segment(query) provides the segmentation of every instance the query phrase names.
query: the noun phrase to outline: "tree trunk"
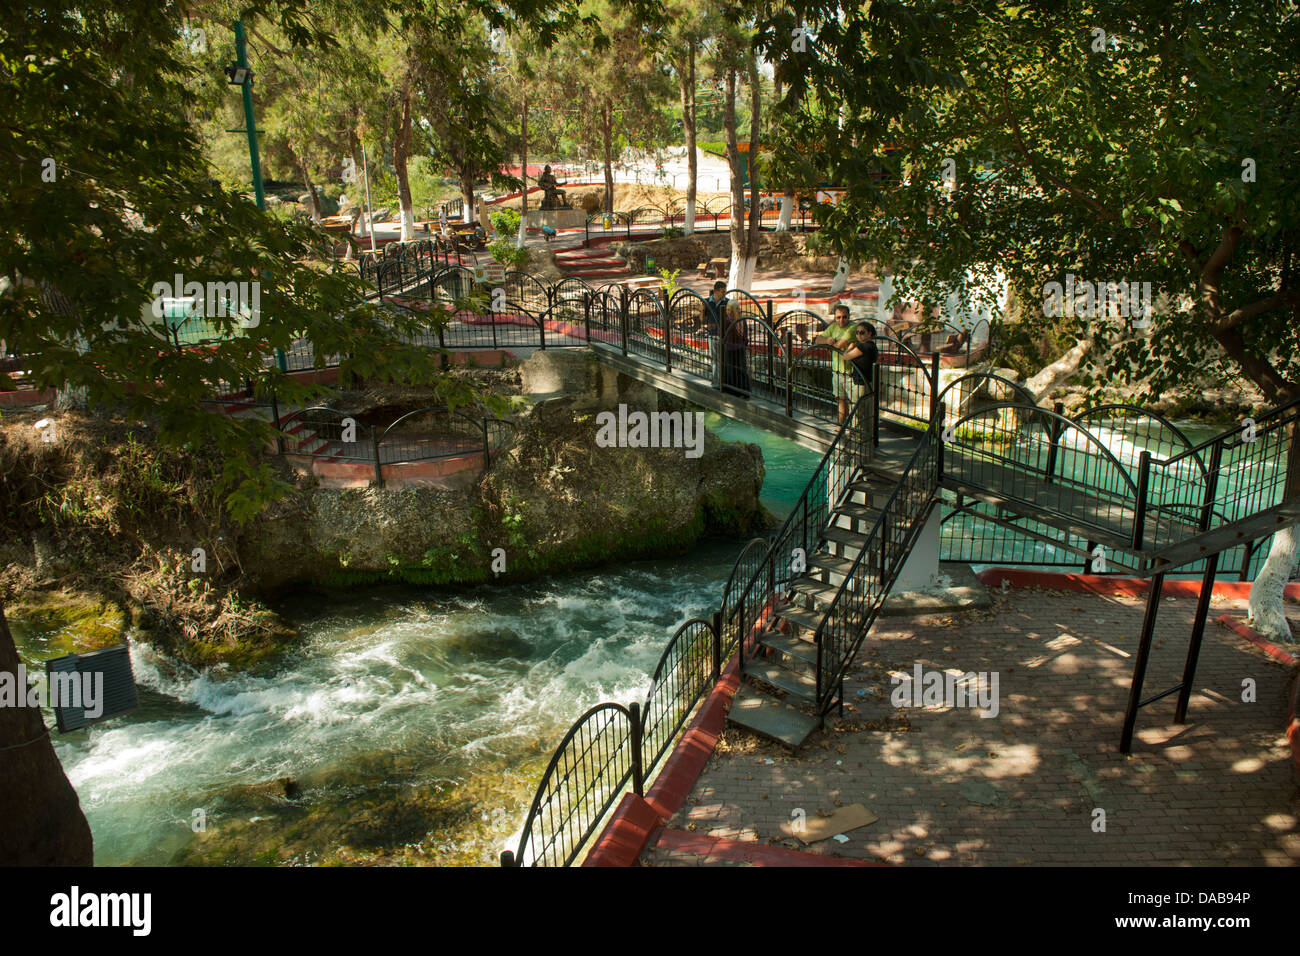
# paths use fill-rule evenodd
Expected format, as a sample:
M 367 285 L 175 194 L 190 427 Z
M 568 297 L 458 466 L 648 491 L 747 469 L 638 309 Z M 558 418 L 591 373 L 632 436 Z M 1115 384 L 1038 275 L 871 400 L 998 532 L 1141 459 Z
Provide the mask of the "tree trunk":
M 612 214 L 614 210 L 614 184 L 612 168 L 612 141 L 613 109 L 610 100 L 606 98 L 602 107 L 601 119 L 602 127 L 602 138 L 604 162 L 605 198 L 604 208 L 607 214 Z
M 1285 587 L 1295 569 L 1300 545 L 1300 526 L 1290 525 L 1276 532 L 1267 558 L 1252 584 L 1249 597 L 1249 624 L 1266 639 L 1290 642 L 1294 639 L 1285 615 L 1283 600 Z
M 313 224 L 319 225 L 321 218 L 321 209 L 319 199 L 307 165 L 300 153 L 295 153 L 295 158 L 309 198 L 309 210 Z
M 528 201 L 527 164 L 527 122 L 528 104 L 527 97 L 524 97 L 521 119 L 521 180 L 522 184 L 521 205 L 521 213 L 516 242 L 516 248 L 524 248 L 526 241 Z
M 752 285 L 756 256 L 757 238 L 746 226 L 744 211 L 745 194 L 741 173 L 741 159 L 737 141 L 735 108 L 737 73 L 736 67 L 729 67 L 726 74 L 724 109 L 724 126 L 731 179 L 731 209 L 729 226 L 731 249 L 728 283 L 730 288 L 749 291 Z M 749 144 L 749 172 L 753 171 L 752 154 L 756 144 L 752 138 Z M 758 217 L 757 200 L 751 203 L 751 220 Z
M 363 178 L 364 161 L 361 154 L 359 135 L 355 133 L 349 133 L 348 144 L 350 157 L 352 161 L 351 181 L 345 180 L 346 194 L 353 207 L 352 215 L 348 235 L 350 240 L 355 239 L 358 225 L 362 218 L 366 207 Z M 353 260 L 357 248 L 352 241 L 348 241 L 345 259 Z
M 792 219 L 796 196 L 792 189 L 787 188 L 779 199 L 780 214 L 776 228 L 777 233 L 791 231 Z M 773 74 L 774 82 L 774 99 L 779 102 L 782 98 L 783 84 L 780 69 L 775 69 Z
M 1296 640 L 1285 617 L 1283 603 L 1285 586 L 1296 568 L 1300 542 L 1300 525 L 1291 525 L 1275 533 L 1268 557 L 1252 584 L 1248 603 L 1251 625 L 1266 638 L 1288 642 Z M 1290 429 L 1286 470 L 1287 477 L 1282 499 L 1292 501 L 1300 498 L 1300 423 L 1294 423 Z M 1294 392 L 1287 390 L 1272 396 L 1278 405 L 1284 404 L 1294 397 Z
M 463 208 L 463 220 L 467 225 L 473 221 L 474 199 L 474 178 L 472 169 L 467 167 L 460 170 L 460 180 Z
M 1084 357 L 1092 347 L 1093 343 L 1091 338 L 1082 339 L 1062 357 L 1041 370 L 1026 382 L 1026 388 L 1040 405 L 1061 384 L 1071 377 L 1076 372 Z
M 698 163 L 696 141 L 695 55 L 695 43 L 691 40 L 688 45 L 688 61 L 687 70 L 682 74 L 681 91 L 683 122 L 688 168 L 688 179 L 684 217 L 684 235 L 691 236 L 694 231 L 697 196 Z
M 832 295 L 842 291 L 846 288 L 851 266 L 850 261 L 842 256 L 838 260 L 836 270 L 829 290 Z
M 11 866 L 90 866 L 93 862 L 93 842 L 90 827 L 80 807 L 78 796 L 65 774 L 44 726 L 40 708 L 0 707 L 0 825 L 0 864 Z M 0 602 L 0 671 L 17 675 L 19 657 Z
M 409 147 L 411 135 L 411 91 L 409 79 L 403 90 L 401 119 L 394 142 L 394 160 L 397 177 L 401 224 L 401 241 L 410 241 L 415 237 L 413 209 L 407 165 Z

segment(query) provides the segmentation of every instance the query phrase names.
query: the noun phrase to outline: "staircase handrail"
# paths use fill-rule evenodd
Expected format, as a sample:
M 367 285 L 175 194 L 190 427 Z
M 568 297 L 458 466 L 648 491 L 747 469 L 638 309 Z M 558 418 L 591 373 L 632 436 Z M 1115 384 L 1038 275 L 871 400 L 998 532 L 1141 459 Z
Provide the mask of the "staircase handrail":
M 817 699 L 819 715 L 825 713 L 841 676 L 848 666 L 874 620 L 875 615 L 888 593 L 897 569 L 892 567 L 882 571 L 880 592 L 865 621 L 860 624 L 861 631 L 845 653 L 839 654 L 828 679 L 823 680 L 824 631 L 852 582 L 857 581 L 864 557 L 872 552 L 871 542 L 882 539 L 885 520 L 908 479 L 916 469 L 919 459 L 935 445 L 944 419 L 944 407 L 940 405 L 937 414 L 909 459 L 848 571 L 843 577 L 843 583 L 827 608 L 815 633 L 815 641 L 818 650 L 817 671 Z M 940 469 L 937 462 L 932 472 L 925 506 L 910 518 L 904 541 L 911 539 L 919 522 L 933 506 L 939 483 Z
M 809 534 L 809 539 L 801 544 L 809 553 L 818 540 L 811 535 L 819 535 L 823 529 L 820 525 L 813 529 L 807 528 L 811 489 L 822 487 L 819 483 L 822 473 L 833 467 L 836 455 L 845 453 L 849 440 L 860 440 L 861 447 L 854 463 L 846 469 L 852 474 L 865 460 L 872 446 L 865 417 L 871 413 L 867 398 L 863 397 L 857 401 L 809 478 L 802 493 L 785 521 L 771 538 L 766 554 L 740 592 L 737 600 L 726 609 L 720 624 L 724 628 L 729 628 L 738 610 L 743 610 L 747 601 L 760 581 L 766 579 L 774 594 L 777 578 L 777 552 L 784 552 L 788 538 L 800 519 L 805 523 L 804 533 Z M 742 639 L 738 652 L 743 663 L 745 651 L 742 626 Z
M 1166 466 L 1176 463 L 1190 455 L 1196 454 L 1219 443 L 1223 443 L 1224 448 L 1229 447 L 1228 442 L 1234 436 L 1240 438 L 1243 431 L 1242 426 L 1238 424 L 1211 437 L 1171 458 L 1166 459 L 1152 458 L 1152 465 Z M 1286 403 L 1268 410 L 1255 420 L 1256 428 L 1255 433 L 1257 437 L 1285 424 L 1284 420 L 1276 422 L 1266 428 L 1259 427 L 1262 421 L 1276 417 L 1293 408 L 1300 407 L 1300 396 Z

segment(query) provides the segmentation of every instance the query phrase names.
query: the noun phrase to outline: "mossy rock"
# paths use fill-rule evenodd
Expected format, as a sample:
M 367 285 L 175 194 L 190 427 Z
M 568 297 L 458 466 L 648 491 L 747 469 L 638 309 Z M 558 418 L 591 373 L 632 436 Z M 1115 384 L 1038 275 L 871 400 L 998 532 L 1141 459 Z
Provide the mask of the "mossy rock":
M 29 592 L 6 607 L 6 616 L 19 641 L 39 650 L 42 660 L 96 650 L 122 643 L 128 624 L 128 615 L 122 607 L 96 597 L 64 591 L 51 592 Z

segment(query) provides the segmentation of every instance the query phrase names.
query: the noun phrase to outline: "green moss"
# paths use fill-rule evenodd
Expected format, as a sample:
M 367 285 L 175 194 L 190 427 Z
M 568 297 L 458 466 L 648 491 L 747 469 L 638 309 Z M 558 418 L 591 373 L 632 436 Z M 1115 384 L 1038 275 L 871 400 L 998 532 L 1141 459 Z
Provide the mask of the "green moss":
M 128 615 L 125 609 L 97 598 L 65 591 L 53 592 L 29 592 L 5 610 L 17 637 L 30 646 L 39 647 L 42 659 L 87 652 L 121 643 L 128 624 Z

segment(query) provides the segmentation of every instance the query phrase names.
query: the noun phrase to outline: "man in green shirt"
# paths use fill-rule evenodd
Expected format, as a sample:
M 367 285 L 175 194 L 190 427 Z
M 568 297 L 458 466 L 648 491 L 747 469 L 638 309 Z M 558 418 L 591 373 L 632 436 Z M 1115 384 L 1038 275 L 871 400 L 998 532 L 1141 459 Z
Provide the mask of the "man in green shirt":
M 839 420 L 842 424 L 847 418 L 851 391 L 853 384 L 853 374 L 842 353 L 855 344 L 855 337 L 850 321 L 850 310 L 848 305 L 842 303 L 835 306 L 833 322 L 813 340 L 815 345 L 829 345 L 835 350 L 832 356 L 833 384 L 833 394 L 838 400 Z

